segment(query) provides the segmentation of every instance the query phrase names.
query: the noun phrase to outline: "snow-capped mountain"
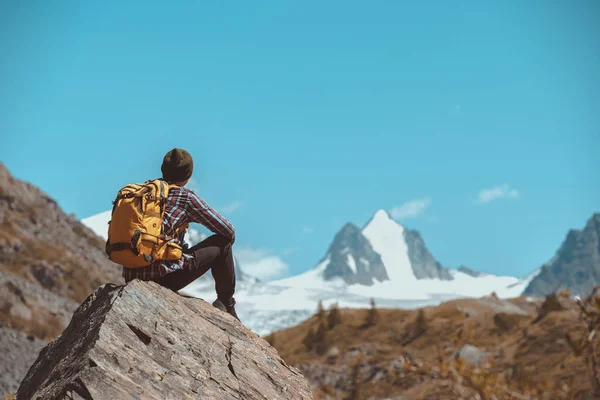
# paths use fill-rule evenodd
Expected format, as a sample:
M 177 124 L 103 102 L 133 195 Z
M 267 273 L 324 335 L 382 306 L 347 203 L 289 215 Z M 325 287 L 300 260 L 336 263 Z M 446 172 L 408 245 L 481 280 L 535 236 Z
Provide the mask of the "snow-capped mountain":
M 247 326 L 261 335 L 299 323 L 314 313 L 320 300 L 327 307 L 336 302 L 340 307 L 368 308 L 370 297 L 374 299 L 379 307 L 398 308 L 412 308 L 438 304 L 444 301 L 460 297 L 477 297 L 496 292 L 499 297 L 514 297 L 520 295 L 533 277 L 520 280 L 514 277 L 475 273 L 471 271 L 446 269 L 430 254 L 420 233 L 405 228 L 391 218 L 387 212 L 379 210 L 362 229 L 352 224 L 347 224 L 337 233 L 325 254 L 315 267 L 299 275 L 271 282 L 261 282 L 243 272 L 243 267 L 236 262 L 236 273 L 238 277 L 236 295 L 238 314 Z M 185 288 L 182 293 L 212 301 L 215 295 L 212 275 L 208 273 Z M 105 212 L 81 221 L 102 237 L 106 237 L 110 212 Z M 190 228 L 185 239 L 191 244 L 202 239 L 201 233 Z
M 422 279 L 437 279 L 448 280 L 452 279 L 452 275 L 438 263 L 428 250 L 419 232 L 406 229 L 398 223 L 384 210 L 378 210 L 362 231 L 364 235 L 372 245 L 376 252 L 381 253 L 390 280 L 405 279 L 411 280 Z
M 370 286 L 388 281 L 396 285 L 406 285 L 424 279 L 453 280 L 454 278 L 450 271 L 446 269 L 431 255 L 418 231 L 407 229 L 397 222 L 384 210 L 378 210 L 362 230 L 350 223 L 346 224 L 336 235 L 326 254 L 314 268 L 303 274 L 280 281 L 277 283 L 303 287 L 321 287 L 341 284 L 340 280 L 347 285 L 359 285 Z
M 346 224 L 335 238 L 325 255 L 315 267 L 302 274 L 280 280 L 269 282 L 270 285 L 310 290 L 333 290 L 346 295 L 392 300 L 428 301 L 441 297 L 479 296 L 486 295 L 494 291 L 500 296 L 509 297 L 520 295 L 523 289 L 518 285 L 521 281 L 515 277 L 486 274 L 477 274 L 472 271 L 445 269 L 434 258 L 428 250 L 419 232 L 406 229 L 383 210 L 378 210 L 360 232 L 353 224 Z

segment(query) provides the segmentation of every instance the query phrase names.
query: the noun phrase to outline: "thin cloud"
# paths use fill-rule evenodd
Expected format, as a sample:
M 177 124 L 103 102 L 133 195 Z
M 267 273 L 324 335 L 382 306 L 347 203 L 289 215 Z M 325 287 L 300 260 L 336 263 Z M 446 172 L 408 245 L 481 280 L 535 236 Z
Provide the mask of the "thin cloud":
M 312 227 L 304 227 L 303 229 L 303 233 L 308 234 L 313 233 L 313 231 L 314 231 Z
M 281 252 L 283 256 L 284 255 L 288 255 L 293 254 L 299 251 L 301 249 L 297 247 L 292 247 L 294 248 L 289 248 L 285 249 Z
M 282 277 L 288 274 L 289 270 L 289 266 L 279 256 L 274 254 L 270 251 L 265 249 L 259 249 L 247 247 L 241 247 L 234 250 L 234 255 L 238 260 L 243 271 L 264 281 L 274 280 Z
M 197 180 L 192 176 L 188 181 L 188 182 L 186 185 L 188 188 L 196 192 L 198 191 L 200 185 L 199 184 Z
M 225 214 L 231 214 L 238 210 L 243 204 L 243 203 L 239 201 L 235 201 L 231 203 L 220 208 Z
M 477 204 L 486 204 L 499 199 L 514 199 L 518 198 L 520 194 L 518 190 L 510 187 L 511 186 L 507 184 L 503 184 L 488 189 L 484 189 L 480 191 L 477 198 L 475 202 Z
M 393 207 L 390 211 L 390 215 L 395 219 L 399 219 L 412 218 L 416 217 L 422 214 L 431 204 L 431 199 L 427 197 L 420 199 L 416 199 L 408 201 L 398 206 Z

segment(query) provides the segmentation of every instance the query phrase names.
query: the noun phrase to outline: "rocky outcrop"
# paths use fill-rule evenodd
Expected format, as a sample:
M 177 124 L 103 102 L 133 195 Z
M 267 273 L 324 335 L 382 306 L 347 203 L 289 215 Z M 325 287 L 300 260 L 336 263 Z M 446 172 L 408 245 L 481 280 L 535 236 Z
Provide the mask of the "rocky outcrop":
M 2 352 L 2 371 L 0 375 L 0 397 L 16 390 L 28 366 L 37 355 L 40 345 L 56 337 L 67 325 L 74 310 L 93 290 L 104 282 L 122 283 L 120 268 L 108 260 L 104 252 L 104 241 L 71 215 L 65 214 L 54 200 L 33 185 L 14 178 L 5 166 L 0 162 L 0 324 L 3 330 L 0 336 L 0 348 Z
M 309 383 L 297 369 L 289 366 L 279 357 L 276 350 L 233 318 L 200 299 L 183 297 L 152 282 L 147 283 L 135 280 L 124 286 L 104 285 L 94 292 L 76 311 L 69 325 L 61 335 L 43 349 L 24 379 L 17 393 L 17 399 L 55 399 L 78 398 L 87 400 L 96 399 L 279 399 L 312 399 Z
M 380 282 L 388 279 L 387 272 L 379 254 L 376 253 L 369 242 L 363 235 L 360 229 L 351 223 L 347 223 L 336 235 L 331 245 L 325 258 L 329 258 L 329 262 L 324 271 L 323 276 L 325 280 L 329 280 L 333 278 L 340 277 L 348 284 L 352 284 L 371 285 L 376 282 Z
M 527 295 L 542 296 L 560 289 L 568 288 L 572 294 L 577 294 L 581 296 L 587 296 L 600 281 L 600 214 L 595 214 L 588 221 L 583 230 L 571 230 L 553 259 L 542 267 L 540 272 L 531 281 L 523 293 Z

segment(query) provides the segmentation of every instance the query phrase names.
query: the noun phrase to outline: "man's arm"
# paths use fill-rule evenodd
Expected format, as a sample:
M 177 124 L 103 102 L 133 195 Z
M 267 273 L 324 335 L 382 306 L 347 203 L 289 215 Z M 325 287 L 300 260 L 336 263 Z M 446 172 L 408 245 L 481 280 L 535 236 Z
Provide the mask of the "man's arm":
M 186 204 L 186 212 L 189 222 L 193 222 L 200 223 L 214 233 L 219 234 L 229 239 L 233 243 L 235 240 L 235 230 L 232 224 L 211 207 L 192 190 L 188 190 L 188 198 Z

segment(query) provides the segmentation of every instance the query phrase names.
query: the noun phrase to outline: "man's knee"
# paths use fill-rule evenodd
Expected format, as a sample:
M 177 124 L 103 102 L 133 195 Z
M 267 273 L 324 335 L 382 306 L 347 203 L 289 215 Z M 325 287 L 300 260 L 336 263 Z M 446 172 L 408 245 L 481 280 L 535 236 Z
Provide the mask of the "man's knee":
M 222 235 L 218 234 L 215 234 L 208 238 L 223 250 L 223 252 L 230 251 L 231 251 L 232 241 L 228 238 Z

